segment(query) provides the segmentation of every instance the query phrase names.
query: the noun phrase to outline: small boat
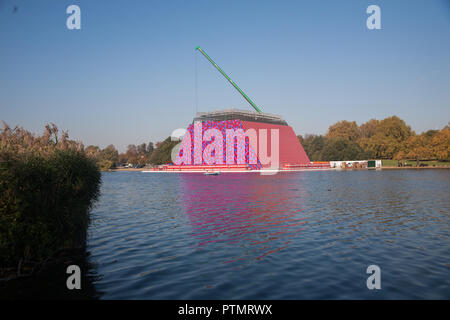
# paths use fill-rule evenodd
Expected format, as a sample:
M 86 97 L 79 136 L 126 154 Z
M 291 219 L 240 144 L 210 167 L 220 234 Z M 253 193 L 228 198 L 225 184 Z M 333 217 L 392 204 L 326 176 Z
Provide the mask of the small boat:
M 204 175 L 219 175 L 220 173 L 221 172 L 213 171 L 206 171 L 205 170 Z

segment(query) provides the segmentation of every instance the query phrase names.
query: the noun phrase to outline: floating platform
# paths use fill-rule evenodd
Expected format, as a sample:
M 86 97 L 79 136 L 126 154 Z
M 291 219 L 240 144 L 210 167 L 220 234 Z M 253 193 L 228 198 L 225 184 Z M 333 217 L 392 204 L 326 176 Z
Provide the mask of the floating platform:
M 287 123 L 284 119 L 277 115 L 234 109 L 209 112 L 199 112 L 188 127 L 186 133 L 178 147 L 176 159 L 171 163 L 147 170 L 146 172 L 205 172 L 209 171 L 220 172 L 268 172 L 316 170 L 332 169 L 329 162 L 314 162 L 310 161 L 293 129 Z

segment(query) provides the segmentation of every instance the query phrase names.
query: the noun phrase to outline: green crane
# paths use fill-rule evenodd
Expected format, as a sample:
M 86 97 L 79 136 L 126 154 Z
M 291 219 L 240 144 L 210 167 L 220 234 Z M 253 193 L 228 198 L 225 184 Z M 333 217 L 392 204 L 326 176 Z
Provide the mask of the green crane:
M 258 113 L 262 113 L 262 112 L 250 98 L 233 82 L 233 80 L 228 77 L 225 73 L 198 45 L 195 49 L 201 52 L 209 61 L 234 87 L 250 104 Z

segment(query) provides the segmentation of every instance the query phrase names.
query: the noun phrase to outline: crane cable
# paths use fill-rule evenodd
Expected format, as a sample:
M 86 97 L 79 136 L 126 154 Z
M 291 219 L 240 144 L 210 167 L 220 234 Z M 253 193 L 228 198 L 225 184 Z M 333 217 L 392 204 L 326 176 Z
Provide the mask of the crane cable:
M 197 55 L 195 51 L 194 50 L 195 62 L 195 73 L 194 71 L 195 77 L 194 81 L 195 83 L 195 112 L 194 116 L 197 114 L 198 110 L 198 68 Z

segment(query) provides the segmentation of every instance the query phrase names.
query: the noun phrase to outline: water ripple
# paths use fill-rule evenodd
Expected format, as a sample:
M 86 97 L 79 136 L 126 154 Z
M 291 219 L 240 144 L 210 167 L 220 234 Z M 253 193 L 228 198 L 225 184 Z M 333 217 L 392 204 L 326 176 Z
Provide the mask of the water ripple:
M 93 284 L 104 299 L 282 299 L 427 298 L 448 299 L 450 280 L 449 213 L 450 172 L 446 170 L 403 170 L 394 171 L 320 172 L 281 173 L 273 176 L 263 176 L 256 174 L 224 174 L 220 176 L 205 176 L 198 174 L 146 174 L 137 172 L 103 173 L 102 198 L 93 211 L 88 243 L 93 273 L 98 274 Z M 366 267 L 371 264 L 378 264 L 382 270 L 382 290 L 377 292 L 366 289 Z

